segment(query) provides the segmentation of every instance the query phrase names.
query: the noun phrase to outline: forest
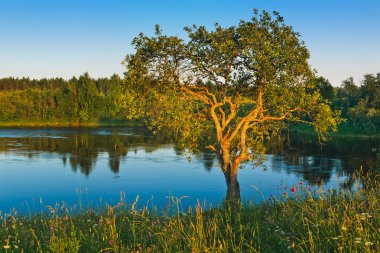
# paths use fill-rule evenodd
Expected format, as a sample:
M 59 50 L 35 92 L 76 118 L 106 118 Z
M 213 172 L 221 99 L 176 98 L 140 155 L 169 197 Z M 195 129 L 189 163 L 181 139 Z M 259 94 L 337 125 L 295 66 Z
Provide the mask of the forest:
M 43 79 L 38 80 L 26 78 L 6 78 L 0 79 L 0 106 L 2 109 L 0 113 L 0 122 L 68 122 L 77 123 L 94 122 L 103 119 L 119 119 L 124 117 L 121 100 L 123 96 L 122 91 L 122 83 L 119 75 L 114 75 L 109 78 L 103 78 L 93 79 L 86 73 L 78 78 L 74 77 L 69 80 L 65 80 L 61 78 Z
M 0 124 L 22 122 L 26 123 L 31 122 L 68 122 L 82 124 L 104 120 L 127 120 L 129 112 L 125 103 L 128 92 L 124 87 L 123 80 L 116 74 L 108 78 L 91 78 L 87 72 L 82 75 L 68 80 L 60 78 L 42 79 L 18 78 L 11 77 L 0 79 L 0 120 Z M 334 110 L 339 110 L 344 121 L 339 128 L 343 132 L 347 131 L 351 132 L 358 131 L 365 134 L 375 135 L 379 133 L 380 125 L 380 73 L 364 75 L 363 80 L 360 84 L 355 83 L 352 77 L 345 80 L 338 86 L 334 87 L 325 77 L 315 77 L 316 87 L 324 99 L 328 100 Z

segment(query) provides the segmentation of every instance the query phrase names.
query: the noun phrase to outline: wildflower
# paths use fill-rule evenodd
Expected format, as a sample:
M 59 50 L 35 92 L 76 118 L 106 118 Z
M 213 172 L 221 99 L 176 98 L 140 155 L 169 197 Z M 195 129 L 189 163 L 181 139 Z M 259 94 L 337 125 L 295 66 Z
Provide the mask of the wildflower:
M 344 224 L 341 228 L 341 230 L 346 231 L 348 230 L 346 226 L 345 228 Z
M 111 246 L 114 242 L 115 241 L 111 239 L 110 241 L 109 239 L 109 243 Z
M 308 187 L 308 191 L 311 192 L 311 187 Z
M 294 194 L 296 191 L 296 189 L 294 185 L 291 187 L 291 192 Z
M 373 243 L 368 241 L 366 241 L 365 244 L 365 246 L 369 246 L 373 245 Z
M 10 247 L 10 245 L 6 245 L 2 247 L 5 249 L 9 249 Z
M 288 195 L 287 194 L 287 192 L 284 192 L 284 196 Z

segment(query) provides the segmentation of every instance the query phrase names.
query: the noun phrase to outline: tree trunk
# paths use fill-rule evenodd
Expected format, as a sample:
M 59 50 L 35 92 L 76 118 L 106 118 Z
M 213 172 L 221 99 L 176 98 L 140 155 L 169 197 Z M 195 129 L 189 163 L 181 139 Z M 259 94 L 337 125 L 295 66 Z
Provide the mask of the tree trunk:
M 225 177 L 227 186 L 226 200 L 228 204 L 233 204 L 230 206 L 240 205 L 241 201 L 240 192 L 240 188 L 239 183 L 237 179 L 237 174 L 238 166 L 237 166 L 233 164 L 229 164 L 227 168 L 224 172 Z

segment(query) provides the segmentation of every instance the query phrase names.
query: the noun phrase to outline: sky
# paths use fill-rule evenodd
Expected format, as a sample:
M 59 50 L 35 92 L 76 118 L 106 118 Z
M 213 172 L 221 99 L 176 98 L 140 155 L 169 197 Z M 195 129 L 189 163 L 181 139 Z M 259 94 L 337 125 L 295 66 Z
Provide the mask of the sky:
M 141 32 L 147 35 L 154 35 L 154 24 L 159 24 L 165 34 L 186 37 L 183 27 L 194 24 L 203 25 L 211 29 L 216 22 L 225 27 L 238 24 L 239 20 L 249 20 L 254 9 L 280 12 L 288 25 L 292 25 L 295 31 L 299 32 L 311 54 L 310 65 L 317 70 L 318 75 L 328 78 L 334 86 L 339 86 L 343 80 L 351 76 L 359 85 L 364 74 L 380 72 L 380 0 L 191 0 L 75 0 L 0 0 L 0 77 L 28 77 L 32 78 L 55 77 L 62 77 L 66 79 L 88 72 L 92 77 L 106 77 L 116 73 L 122 75 L 125 69 L 121 63 L 127 53 L 134 53 L 130 42 Z

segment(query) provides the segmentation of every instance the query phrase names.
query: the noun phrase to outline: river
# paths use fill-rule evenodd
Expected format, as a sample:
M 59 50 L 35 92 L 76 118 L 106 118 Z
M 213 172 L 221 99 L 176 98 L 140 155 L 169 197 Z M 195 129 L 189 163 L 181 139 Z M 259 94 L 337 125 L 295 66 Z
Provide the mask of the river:
M 130 205 L 138 198 L 138 207 L 145 206 L 163 208 L 168 204 L 170 199 L 180 198 L 183 207 L 194 206 L 198 201 L 206 206 L 216 206 L 222 202 L 226 194 L 226 186 L 225 179 L 214 156 L 208 153 L 203 153 L 190 157 L 177 148 L 173 142 L 162 137 L 152 135 L 146 129 L 120 127 L 116 128 L 103 127 L 99 128 L 0 128 L 0 210 L 4 213 L 14 212 L 31 213 L 47 210 L 49 206 L 62 205 L 77 209 L 89 207 L 96 208 L 105 204 L 116 205 L 121 199 Z M 246 164 L 244 169 L 240 170 L 238 176 L 242 199 L 259 203 L 268 198 L 281 196 L 293 186 L 302 185 L 312 188 L 335 189 L 345 186 L 352 187 L 359 183 L 351 176 L 355 170 L 368 171 L 376 166 L 376 153 L 380 151 L 379 139 L 363 139 L 335 140 L 323 146 L 298 138 L 281 148 L 271 149 L 261 165 Z

